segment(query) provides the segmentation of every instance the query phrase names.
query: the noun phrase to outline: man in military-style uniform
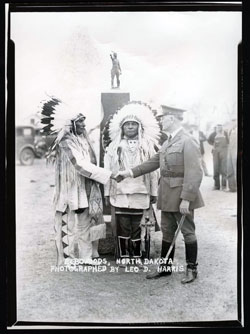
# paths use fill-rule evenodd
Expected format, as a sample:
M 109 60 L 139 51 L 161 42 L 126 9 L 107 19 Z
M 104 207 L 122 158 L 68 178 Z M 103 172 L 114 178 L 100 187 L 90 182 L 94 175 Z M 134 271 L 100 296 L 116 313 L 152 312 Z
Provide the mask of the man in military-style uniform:
M 182 283 L 188 283 L 194 281 L 197 276 L 197 250 L 198 252 L 196 233 L 195 235 L 194 209 L 204 206 L 204 204 L 199 189 L 202 179 L 201 156 L 198 144 L 195 139 L 182 128 L 181 124 L 184 110 L 162 106 L 161 120 L 163 132 L 167 134 L 168 138 L 163 144 L 161 149 L 152 158 L 130 170 L 120 172 L 116 175 L 117 181 L 126 177 L 137 177 L 160 168 L 160 179 L 158 191 L 158 199 L 157 206 L 161 211 L 161 227 L 163 235 L 162 242 L 161 257 L 165 258 L 173 240 L 181 215 L 186 215 L 181 230 L 184 237 L 185 244 L 187 268 L 186 272 L 186 276 L 182 279 Z M 172 274 L 172 269 L 171 265 L 174 257 L 175 248 L 173 248 L 167 262 L 159 266 L 156 271 L 147 275 L 147 279 L 159 278 L 163 276 L 168 276 Z

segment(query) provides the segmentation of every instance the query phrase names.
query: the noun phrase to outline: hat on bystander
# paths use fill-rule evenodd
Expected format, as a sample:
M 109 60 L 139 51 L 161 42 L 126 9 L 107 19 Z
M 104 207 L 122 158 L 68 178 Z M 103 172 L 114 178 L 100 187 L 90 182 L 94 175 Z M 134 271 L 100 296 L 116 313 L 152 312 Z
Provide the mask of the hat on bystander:
M 180 119 L 180 118 L 183 119 L 183 113 L 187 111 L 179 108 L 170 107 L 165 105 L 161 105 L 161 109 L 158 114 L 157 117 L 161 117 L 169 115 L 171 115 L 175 116 Z

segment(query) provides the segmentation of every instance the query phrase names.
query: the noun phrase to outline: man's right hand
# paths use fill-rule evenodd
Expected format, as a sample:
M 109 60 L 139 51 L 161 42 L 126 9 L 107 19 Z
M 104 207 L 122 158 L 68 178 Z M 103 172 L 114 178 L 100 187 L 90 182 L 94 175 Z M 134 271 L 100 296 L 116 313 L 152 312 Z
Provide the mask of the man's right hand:
M 125 179 L 125 178 L 130 177 L 131 177 L 131 175 L 129 171 L 130 170 L 126 170 L 124 171 L 120 171 L 117 173 L 115 178 L 118 183 Z

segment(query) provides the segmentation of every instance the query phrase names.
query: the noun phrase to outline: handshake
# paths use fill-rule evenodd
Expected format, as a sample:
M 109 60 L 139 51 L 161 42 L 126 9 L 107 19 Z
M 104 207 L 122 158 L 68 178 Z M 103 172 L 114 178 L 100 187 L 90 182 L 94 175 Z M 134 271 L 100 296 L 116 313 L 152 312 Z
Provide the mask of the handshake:
M 119 172 L 115 174 L 116 173 L 112 173 L 111 178 L 112 179 L 113 179 L 117 182 L 119 183 L 120 182 L 126 178 L 131 177 L 133 177 L 133 175 L 131 171 L 129 170 L 125 170 L 123 171 L 119 171 Z

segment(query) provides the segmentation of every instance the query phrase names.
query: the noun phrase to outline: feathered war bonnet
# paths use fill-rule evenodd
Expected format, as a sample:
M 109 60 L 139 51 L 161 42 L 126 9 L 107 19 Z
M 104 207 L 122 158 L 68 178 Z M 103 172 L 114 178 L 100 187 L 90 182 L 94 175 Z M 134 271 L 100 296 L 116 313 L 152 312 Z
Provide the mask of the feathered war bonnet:
M 41 129 L 41 133 L 46 136 L 53 135 L 57 135 L 54 141 L 49 149 L 49 152 L 52 152 L 56 146 L 62 139 L 65 134 L 70 133 L 76 135 L 76 128 L 75 123 L 82 118 L 87 118 L 83 114 L 76 110 L 73 106 L 71 107 L 65 103 L 64 103 L 59 99 L 55 97 L 49 97 L 49 99 L 41 101 L 40 106 L 39 115 L 40 113 L 41 125 L 44 127 Z
M 151 107 L 147 104 L 139 101 L 131 101 L 116 112 L 111 120 L 110 120 L 108 129 L 109 137 L 112 143 L 112 148 L 118 147 L 123 135 L 123 130 L 122 128 L 125 122 L 129 121 L 133 121 L 139 123 L 138 133 L 138 137 L 141 145 L 145 146 L 150 145 L 157 145 L 160 137 L 160 130 L 159 125 L 153 112 Z M 147 147 L 144 148 L 147 149 Z

